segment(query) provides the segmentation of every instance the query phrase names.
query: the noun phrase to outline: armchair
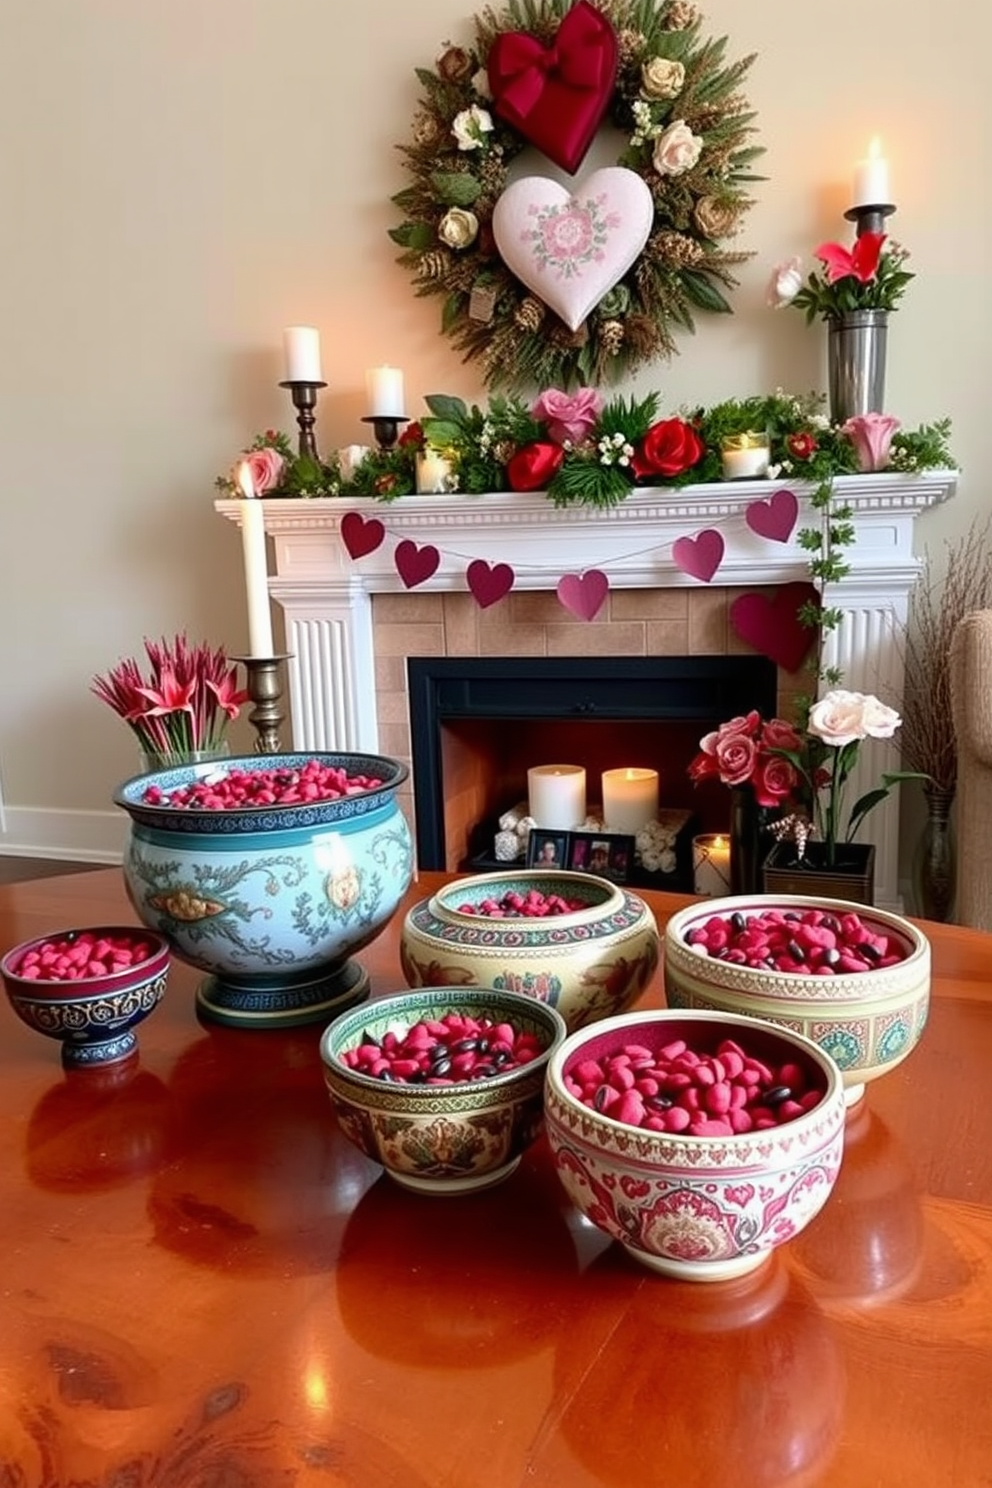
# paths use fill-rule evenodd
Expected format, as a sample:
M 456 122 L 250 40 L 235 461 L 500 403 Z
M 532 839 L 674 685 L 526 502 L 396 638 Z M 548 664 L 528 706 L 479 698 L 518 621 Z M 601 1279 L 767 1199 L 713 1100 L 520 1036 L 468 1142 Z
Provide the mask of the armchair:
M 957 918 L 961 924 L 992 932 L 992 609 L 971 612 L 958 622 L 952 638 L 950 660 L 951 702 L 957 749 L 956 829 L 957 835 Z

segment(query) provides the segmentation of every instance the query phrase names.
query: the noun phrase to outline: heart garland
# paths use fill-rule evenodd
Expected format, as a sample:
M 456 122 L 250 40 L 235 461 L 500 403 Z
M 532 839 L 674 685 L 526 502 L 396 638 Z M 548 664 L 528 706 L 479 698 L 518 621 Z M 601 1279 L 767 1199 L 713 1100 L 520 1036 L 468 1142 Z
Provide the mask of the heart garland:
M 770 595 L 753 592 L 740 596 L 730 605 L 729 620 L 736 635 L 791 673 L 798 670 L 813 642 L 813 629 L 798 622 L 798 611 L 805 603 L 820 604 L 818 589 L 808 582 L 797 581 L 779 586 Z M 672 545 L 672 562 L 684 573 L 700 582 L 711 583 L 723 560 L 726 544 L 720 531 L 705 528 L 694 535 L 681 536 Z M 783 544 L 790 539 L 799 516 L 799 503 L 794 493 L 784 489 L 750 503 L 743 514 L 748 528 L 757 535 Z M 610 588 L 609 577 L 599 569 L 590 569 L 578 574 L 563 574 L 556 587 L 557 600 L 576 618 L 590 623 L 601 610 Z M 491 564 L 482 558 L 470 561 L 466 570 L 467 587 L 479 606 L 485 610 L 507 596 L 516 582 L 515 570 L 505 562 Z M 407 589 L 427 582 L 440 567 L 441 553 L 433 544 L 421 545 L 406 538 L 398 543 L 394 556 L 396 570 Z M 383 522 L 352 510 L 344 514 L 339 525 L 342 541 L 351 558 L 355 561 L 377 550 L 387 537 Z

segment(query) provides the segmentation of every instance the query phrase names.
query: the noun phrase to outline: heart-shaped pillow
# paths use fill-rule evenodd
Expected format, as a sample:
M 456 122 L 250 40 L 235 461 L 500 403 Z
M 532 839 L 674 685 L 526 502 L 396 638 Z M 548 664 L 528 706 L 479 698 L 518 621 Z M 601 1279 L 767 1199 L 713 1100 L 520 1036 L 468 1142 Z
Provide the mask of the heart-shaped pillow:
M 638 173 L 622 167 L 607 167 L 594 172 L 571 191 L 555 181 L 539 177 L 524 177 L 510 185 L 497 200 L 492 223 L 497 249 L 508 269 L 575 331 L 591 311 L 640 256 L 652 228 L 654 211 L 650 190 Z
M 509 32 L 496 36 L 488 54 L 487 71 L 495 112 L 570 175 L 578 169 L 596 133 L 612 97 L 618 62 L 618 41 L 610 20 L 586 0 L 577 0 L 562 21 L 554 38 L 547 46 L 529 33 Z
M 800 622 L 799 611 L 805 603 L 820 604 L 820 597 L 815 585 L 798 580 L 780 586 L 769 593 L 751 592 L 740 596 L 732 602 L 729 612 L 731 627 L 740 638 L 790 673 L 798 670 L 815 639 L 815 629 Z

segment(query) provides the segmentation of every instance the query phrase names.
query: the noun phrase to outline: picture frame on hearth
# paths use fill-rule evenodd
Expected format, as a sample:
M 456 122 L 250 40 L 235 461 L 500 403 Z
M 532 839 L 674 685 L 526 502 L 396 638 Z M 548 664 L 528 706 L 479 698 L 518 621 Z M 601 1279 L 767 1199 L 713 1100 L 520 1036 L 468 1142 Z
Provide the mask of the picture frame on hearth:
M 569 834 L 564 832 L 533 828 L 528 835 L 526 864 L 530 867 L 552 870 L 565 868 L 569 861 Z
M 605 878 L 617 883 L 626 883 L 634 865 L 635 839 L 633 835 L 598 832 L 573 832 L 568 835 L 567 865 L 570 870 L 582 872 Z

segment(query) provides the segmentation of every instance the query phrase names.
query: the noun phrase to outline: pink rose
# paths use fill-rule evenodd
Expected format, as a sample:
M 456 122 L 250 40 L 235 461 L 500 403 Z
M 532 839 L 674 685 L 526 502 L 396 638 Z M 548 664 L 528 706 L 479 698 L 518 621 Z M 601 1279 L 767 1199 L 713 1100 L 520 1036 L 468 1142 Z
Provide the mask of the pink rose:
M 757 746 L 754 738 L 744 733 L 737 733 L 717 740 L 715 753 L 721 779 L 727 786 L 735 786 L 749 782 L 755 769 L 758 756 Z
M 855 448 L 861 472 L 873 472 L 883 470 L 888 464 L 890 448 L 893 435 L 901 426 L 898 418 L 874 412 L 850 418 L 841 428 L 841 433 L 848 436 Z
M 594 427 L 604 405 L 603 397 L 592 388 L 582 388 L 573 396 L 556 389 L 550 389 L 541 394 L 530 409 L 533 418 L 546 422 L 548 437 L 561 445 L 568 441 L 574 444 L 582 441 Z
M 734 735 L 743 734 L 754 737 L 758 734 L 761 722 L 760 715 L 755 709 L 746 714 L 735 717 L 721 724 L 717 732 L 721 739 L 726 739 Z
M 256 497 L 278 488 L 283 474 L 285 463 L 283 456 L 276 450 L 270 447 L 265 447 L 245 454 L 242 464 L 247 465 Z
M 779 807 L 793 793 L 798 783 L 798 774 L 790 762 L 778 756 L 770 755 L 759 758 L 752 782 L 756 801 L 759 806 L 768 807 Z
M 776 749 L 782 749 L 798 752 L 802 747 L 802 738 L 792 725 L 782 719 L 774 718 L 765 723 L 761 738 L 762 747 L 769 750 Z

